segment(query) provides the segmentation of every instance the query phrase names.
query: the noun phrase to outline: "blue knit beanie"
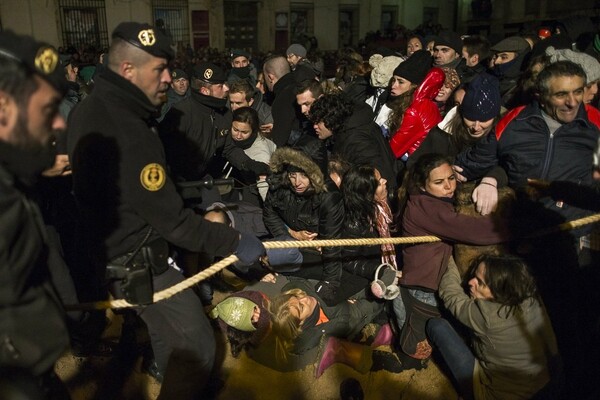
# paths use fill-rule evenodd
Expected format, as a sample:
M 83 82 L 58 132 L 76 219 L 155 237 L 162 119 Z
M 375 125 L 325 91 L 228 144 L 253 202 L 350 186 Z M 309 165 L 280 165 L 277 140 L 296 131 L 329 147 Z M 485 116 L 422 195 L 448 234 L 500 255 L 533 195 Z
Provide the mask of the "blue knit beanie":
M 499 80 L 493 76 L 486 73 L 480 73 L 469 83 L 463 100 L 460 106 L 460 111 L 462 116 L 472 121 L 484 122 L 494 118 L 500 113 L 501 99 L 499 88 Z

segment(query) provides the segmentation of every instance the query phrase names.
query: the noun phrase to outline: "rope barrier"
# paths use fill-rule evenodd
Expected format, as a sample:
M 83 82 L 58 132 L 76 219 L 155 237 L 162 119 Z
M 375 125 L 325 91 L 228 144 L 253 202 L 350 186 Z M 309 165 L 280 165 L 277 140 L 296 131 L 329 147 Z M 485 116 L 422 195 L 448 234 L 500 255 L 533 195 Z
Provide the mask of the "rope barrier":
M 415 236 L 413 237 L 371 238 L 298 241 L 271 241 L 263 242 L 264 248 L 269 249 L 350 246 L 366 246 L 386 244 L 401 244 L 428 243 L 442 241 L 438 236 Z M 236 255 L 230 255 L 193 276 L 173 286 L 153 294 L 153 303 L 167 299 L 184 290 L 189 288 L 215 274 L 239 260 Z M 65 306 L 66 311 L 115 309 L 131 307 L 140 307 L 121 299 Z M 535 233 L 526 237 L 529 238 L 537 237 L 557 232 L 571 230 L 582 226 L 600 221 L 600 213 L 590 216 L 567 222 Z

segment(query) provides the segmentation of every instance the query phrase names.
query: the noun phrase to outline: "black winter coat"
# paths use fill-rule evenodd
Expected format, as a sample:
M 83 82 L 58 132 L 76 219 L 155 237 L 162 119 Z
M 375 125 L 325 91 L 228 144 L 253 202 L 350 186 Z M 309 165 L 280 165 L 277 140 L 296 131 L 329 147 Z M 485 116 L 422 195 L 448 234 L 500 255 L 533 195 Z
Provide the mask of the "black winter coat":
M 0 140 L 0 288 L 0 368 L 9 367 L 22 368 L 37 376 L 52 370 L 55 362 L 68 346 L 69 340 L 62 307 L 50 282 L 48 268 L 48 250 L 45 227 L 38 207 L 28 194 L 28 179 L 23 180 L 23 167 L 27 168 L 30 160 L 24 153 Z
M 265 200 L 263 217 L 266 226 L 273 236 L 280 236 L 289 235 L 287 229 L 290 228 L 295 231 L 305 230 L 318 233 L 317 239 L 340 239 L 344 214 L 343 201 L 341 193 L 329 178 L 325 183 L 323 174 L 317 165 L 306 156 L 298 157 L 298 151 L 287 148 L 277 149 L 271 159 L 271 170 L 273 171 L 272 184 Z M 329 282 L 339 288 L 342 269 L 340 247 L 323 247 L 321 256 L 323 261 L 323 275 L 321 280 Z M 286 165 L 292 165 L 306 172 L 315 191 L 298 195 L 288 184 L 287 179 Z
M 356 165 L 363 164 L 368 164 L 378 169 L 383 178 L 387 180 L 388 191 L 392 194 L 397 187 L 397 178 L 398 170 L 396 164 L 396 160 L 392 152 L 389 144 L 382 134 L 380 128 L 373 120 L 374 117 L 371 108 L 365 103 L 360 104 L 356 104 L 353 114 L 349 117 L 342 131 L 334 133 L 335 145 L 334 143 L 333 153 L 339 154 L 342 158 L 351 163 Z
M 166 162 L 164 150 L 153 124 L 153 116 L 155 109 L 143 92 L 129 81 L 107 69 L 97 80 L 94 92 L 71 113 L 68 126 L 68 149 L 73 168 L 73 184 L 74 192 L 86 219 L 87 227 L 94 244 L 102 244 L 98 255 L 109 260 L 130 252 L 140 244 L 151 226 L 153 231 L 149 241 L 162 237 L 169 242 L 191 251 L 210 251 L 219 256 L 227 256 L 236 249 L 240 233 L 224 225 L 207 222 L 191 210 L 185 208 L 172 180 L 166 173 Z
M 369 282 L 373 280 L 378 266 L 382 263 L 381 256 L 381 246 L 349 246 L 342 248 L 343 268 L 348 272 L 360 276 L 369 280 Z M 375 225 L 371 227 L 351 225 L 345 222 L 344 225 L 342 237 L 346 239 L 367 238 L 379 238 Z
M 167 164 L 171 170 L 171 174 L 179 180 L 188 181 L 201 180 L 207 173 L 214 177 L 219 177 L 224 163 L 219 158 L 219 154 L 223 147 L 231 125 L 232 117 L 230 110 L 226 108 L 226 100 L 215 98 L 201 94 L 197 90 L 193 90 L 191 96 L 173 105 L 159 126 L 160 137 L 165 149 Z
M 299 122 L 301 115 L 299 108 L 297 105 L 295 92 L 297 83 L 293 73 L 288 73 L 279 79 L 274 85 L 273 90 L 275 97 L 271 107 L 271 111 L 273 118 L 273 129 L 271 133 L 270 139 L 276 144 L 278 148 L 286 145 L 292 131 L 299 131 Z

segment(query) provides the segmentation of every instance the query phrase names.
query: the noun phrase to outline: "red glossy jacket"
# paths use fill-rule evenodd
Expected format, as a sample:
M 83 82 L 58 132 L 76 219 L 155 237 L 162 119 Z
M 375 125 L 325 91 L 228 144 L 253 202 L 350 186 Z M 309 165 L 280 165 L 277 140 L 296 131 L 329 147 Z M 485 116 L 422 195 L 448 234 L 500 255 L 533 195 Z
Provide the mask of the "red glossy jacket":
M 406 111 L 403 118 L 401 125 L 392 137 L 390 141 L 390 146 L 396 158 L 401 158 L 406 152 L 410 156 L 420 145 L 429 131 L 442 120 L 439 110 L 434 99 L 445 81 L 445 75 L 442 69 L 434 67 L 427 74 L 420 86 L 415 90 L 412 103 Z

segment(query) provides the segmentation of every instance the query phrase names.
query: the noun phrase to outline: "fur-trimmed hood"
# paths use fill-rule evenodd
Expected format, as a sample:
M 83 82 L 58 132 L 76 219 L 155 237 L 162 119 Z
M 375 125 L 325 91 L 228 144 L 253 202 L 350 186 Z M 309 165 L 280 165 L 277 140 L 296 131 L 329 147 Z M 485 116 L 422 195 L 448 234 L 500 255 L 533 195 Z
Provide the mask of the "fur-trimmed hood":
M 327 192 L 324 176 L 318 165 L 306 154 L 302 151 L 287 147 L 283 147 L 277 149 L 272 155 L 270 162 L 270 168 L 273 173 L 282 176 L 286 171 L 288 165 L 302 170 L 308 177 L 316 193 Z

